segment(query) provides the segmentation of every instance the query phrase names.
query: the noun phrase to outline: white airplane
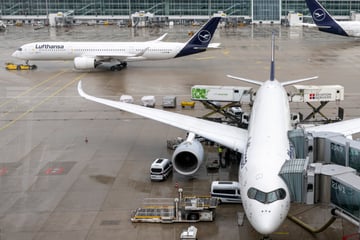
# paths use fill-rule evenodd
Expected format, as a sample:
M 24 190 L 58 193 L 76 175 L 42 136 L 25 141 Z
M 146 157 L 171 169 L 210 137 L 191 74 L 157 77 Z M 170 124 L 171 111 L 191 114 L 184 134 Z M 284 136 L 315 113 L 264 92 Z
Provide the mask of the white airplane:
M 320 3 L 316 0 L 305 0 L 307 5 L 309 9 L 313 20 L 316 25 L 319 29 L 321 31 L 339 35 L 351 37 L 360 37 L 360 21 L 336 21 Z
M 156 60 L 163 60 L 185 56 L 202 52 L 208 48 L 217 48 L 219 44 L 209 44 L 213 36 L 221 17 L 213 17 L 185 43 L 171 42 L 162 42 L 166 34 L 155 40 L 143 42 L 37 42 L 26 44 L 17 49 L 11 56 L 24 60 L 28 63 L 29 60 L 74 60 L 74 69 L 93 69 L 106 62 L 114 63 L 109 70 L 119 70 L 126 66 L 128 62 L 133 61 Z
M 190 133 L 187 139 L 177 147 L 172 156 L 173 165 L 176 171 L 184 175 L 192 175 L 197 171 L 202 163 L 204 151 L 201 144 L 195 138 L 196 134 L 243 154 L 239 168 L 239 179 L 242 202 L 247 218 L 256 231 L 266 236 L 274 232 L 285 220 L 290 207 L 290 195 L 287 185 L 279 175 L 280 170 L 285 162 L 294 158 L 295 152 L 288 139 L 288 132 L 291 128 L 290 117 L 290 110 L 287 93 L 283 86 L 318 78 L 314 77 L 284 82 L 280 82 L 275 79 L 274 72 L 274 36 L 272 42 L 272 54 L 270 80 L 264 82 L 235 77 L 229 75 L 227 76 L 249 83 L 260 85 L 252 108 L 248 130 L 232 126 L 171 112 L 95 97 L 83 92 L 81 80 L 78 85 L 78 91 L 81 96 L 89 100 L 151 119 L 185 130 Z M 340 123 L 330 124 L 322 127 L 321 131 L 333 131 L 350 133 L 354 130 L 360 131 L 360 118 L 354 122 L 344 121 Z M 317 131 L 314 126 L 311 131 Z

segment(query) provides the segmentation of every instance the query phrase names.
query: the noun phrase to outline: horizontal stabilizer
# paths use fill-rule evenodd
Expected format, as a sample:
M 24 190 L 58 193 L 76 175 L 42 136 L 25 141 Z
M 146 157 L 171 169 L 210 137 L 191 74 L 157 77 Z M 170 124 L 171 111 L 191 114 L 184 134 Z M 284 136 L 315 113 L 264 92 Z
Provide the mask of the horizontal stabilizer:
M 331 26 L 319 26 L 315 24 L 305 23 L 300 24 L 305 27 L 314 28 L 322 28 L 326 29 L 327 28 L 331 28 Z
M 263 85 L 263 82 L 256 80 L 247 79 L 234 76 L 230 75 L 227 75 L 227 77 L 242 81 L 249 83 L 255 84 L 260 86 Z
M 292 80 L 280 83 L 283 85 L 281 86 L 285 86 L 293 84 L 300 82 L 308 81 L 313 80 L 318 78 L 318 76 L 313 76 L 315 77 L 306 78 L 302 79 Z
M 209 47 L 207 48 L 216 49 L 220 48 L 221 43 L 211 43 L 207 46 Z

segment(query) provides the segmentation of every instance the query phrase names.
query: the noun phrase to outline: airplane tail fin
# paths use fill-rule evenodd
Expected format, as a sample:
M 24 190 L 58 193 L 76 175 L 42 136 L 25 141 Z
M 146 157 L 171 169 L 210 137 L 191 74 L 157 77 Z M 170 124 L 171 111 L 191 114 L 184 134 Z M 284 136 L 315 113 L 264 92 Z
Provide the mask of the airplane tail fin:
M 175 57 L 180 57 L 197 53 L 202 52 L 206 50 L 209 44 L 220 21 L 221 17 L 213 17 L 200 29 L 188 40 L 183 48 Z
M 270 81 L 274 81 L 275 79 L 275 35 L 276 34 L 272 33 L 271 48 L 271 57 L 270 74 Z M 230 75 L 227 75 L 227 77 L 231 78 L 245 82 L 250 83 L 261 86 L 263 83 L 263 82 L 256 80 L 248 79 L 234 76 Z
M 270 81 L 274 81 L 275 79 L 275 35 L 276 34 L 272 33 L 271 53 L 271 57 L 270 76 Z M 262 84 L 263 86 L 263 82 L 256 80 L 248 79 L 234 76 L 230 75 L 227 75 L 227 77 L 245 82 L 261 86 Z M 305 78 L 302 79 L 292 80 L 284 82 L 281 83 L 282 86 L 285 86 L 301 82 L 308 81 L 318 78 L 317 76 L 313 77 Z
M 275 64 L 274 60 L 275 56 L 275 37 L 274 33 L 272 33 L 271 54 L 271 58 L 270 75 L 270 81 L 274 81 L 275 79 Z
M 309 9 L 314 22 L 319 28 L 320 31 L 336 34 L 345 36 L 349 36 L 348 35 L 345 31 L 338 23 L 327 11 L 317 0 L 306 0 L 306 3 Z

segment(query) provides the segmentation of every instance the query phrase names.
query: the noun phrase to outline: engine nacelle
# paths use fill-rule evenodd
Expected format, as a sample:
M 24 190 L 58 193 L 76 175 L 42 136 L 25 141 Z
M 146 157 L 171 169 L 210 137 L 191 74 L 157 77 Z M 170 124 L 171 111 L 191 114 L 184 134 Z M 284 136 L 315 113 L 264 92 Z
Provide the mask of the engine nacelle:
M 74 60 L 74 65 L 75 69 L 94 69 L 96 66 L 96 59 L 89 57 L 76 57 Z
M 203 161 L 204 157 L 204 150 L 202 145 L 199 141 L 195 140 L 191 140 L 193 141 L 185 141 L 180 144 L 176 149 L 173 154 L 172 158 L 172 162 L 175 170 L 179 173 L 183 175 L 192 175 L 197 172 Z

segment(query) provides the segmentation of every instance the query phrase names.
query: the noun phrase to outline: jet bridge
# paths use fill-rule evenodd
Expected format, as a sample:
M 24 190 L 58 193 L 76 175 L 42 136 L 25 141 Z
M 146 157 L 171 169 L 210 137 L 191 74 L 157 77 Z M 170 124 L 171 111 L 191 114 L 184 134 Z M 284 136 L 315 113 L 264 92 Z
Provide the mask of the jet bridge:
M 360 217 L 360 176 L 360 142 L 346 138 L 340 134 L 325 132 L 308 132 L 304 129 L 299 128 L 288 132 L 288 136 L 291 143 L 292 152 L 298 157 L 287 161 L 283 166 L 279 174 L 288 185 L 292 201 L 306 203 L 306 204 L 323 203 L 328 204 L 333 207 L 336 214 L 347 219 L 351 219 L 352 223 L 359 225 Z

